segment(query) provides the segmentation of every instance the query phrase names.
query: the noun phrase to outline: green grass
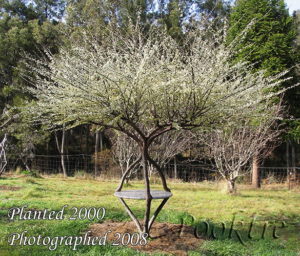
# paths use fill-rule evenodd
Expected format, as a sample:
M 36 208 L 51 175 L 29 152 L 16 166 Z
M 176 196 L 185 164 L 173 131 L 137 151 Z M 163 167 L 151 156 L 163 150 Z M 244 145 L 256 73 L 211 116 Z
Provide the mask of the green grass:
M 157 219 L 158 222 L 183 223 L 198 227 L 199 234 L 204 235 L 204 227 L 202 221 L 206 221 L 220 233 L 221 221 L 226 224 L 225 236 L 218 239 L 212 239 L 210 230 L 205 238 L 206 240 L 197 251 L 189 252 L 190 255 L 215 255 L 264 256 L 283 255 L 296 256 L 300 254 L 300 193 L 289 191 L 284 187 L 277 186 L 259 190 L 252 190 L 245 186 L 241 187 L 240 194 L 236 196 L 231 196 L 224 193 L 219 185 L 207 183 L 169 183 L 173 195 Z M 46 178 L 39 178 L 23 176 L 10 176 L 0 179 L 0 185 L 20 187 L 17 191 L 0 190 L 0 255 L 121 255 L 144 255 L 128 248 L 115 246 L 78 246 L 77 251 L 72 251 L 71 246 L 61 246 L 50 252 L 46 246 L 10 246 L 7 242 L 8 235 L 26 230 L 30 236 L 78 236 L 88 230 L 88 226 L 95 221 L 81 220 L 74 221 L 66 219 L 72 214 L 71 207 L 104 207 L 106 211 L 105 220 L 111 219 L 117 221 L 130 220 L 120 203 L 113 195 L 117 182 L 86 180 L 72 178 L 64 179 L 60 177 L 51 176 Z M 43 209 L 60 210 L 64 205 L 68 205 L 64 220 L 20 220 L 8 221 L 8 208 L 25 206 L 31 209 Z M 272 225 L 280 227 L 282 220 L 287 223 L 286 227 L 277 229 L 281 238 L 272 239 L 272 227 L 268 228 L 265 233 L 265 238 L 261 239 L 262 229 L 266 220 Z M 137 200 L 132 200 L 129 204 L 138 217 L 142 218 L 144 211 L 144 202 Z M 243 239 L 245 245 L 241 244 L 235 231 L 232 235 L 232 239 L 227 239 L 232 219 L 235 214 L 236 217 L 234 227 Z M 258 216 L 252 231 L 254 237 L 251 241 L 247 236 L 249 225 L 254 215 Z M 142 188 L 144 184 L 137 182 L 132 182 L 129 189 Z M 153 188 L 158 189 L 160 185 L 152 184 Z M 154 201 L 153 209 L 160 202 Z

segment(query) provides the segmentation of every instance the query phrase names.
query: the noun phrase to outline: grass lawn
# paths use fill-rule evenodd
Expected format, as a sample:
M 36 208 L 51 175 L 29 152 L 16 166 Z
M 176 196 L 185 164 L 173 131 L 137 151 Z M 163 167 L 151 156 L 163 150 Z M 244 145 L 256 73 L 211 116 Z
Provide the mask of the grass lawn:
M 191 251 L 188 255 L 216 255 L 241 256 L 245 255 L 266 256 L 300 255 L 300 191 L 289 191 L 283 186 L 279 185 L 258 190 L 252 190 L 244 186 L 240 186 L 240 194 L 233 197 L 222 192 L 218 184 L 200 183 L 172 183 L 168 184 L 172 190 L 173 196 L 168 202 L 158 217 L 157 222 L 182 223 L 195 226 L 201 236 L 205 236 L 206 240 L 196 251 Z M 74 252 L 70 246 L 62 245 L 51 251 L 45 246 L 11 246 L 7 243 L 9 234 L 27 231 L 27 236 L 47 236 L 51 237 L 74 236 L 84 234 L 90 224 L 99 221 L 81 220 L 68 220 L 72 213 L 71 207 L 104 207 L 106 211 L 105 220 L 125 221 L 129 219 L 119 201 L 113 195 L 117 182 L 100 181 L 71 178 L 65 179 L 53 176 L 41 178 L 36 178 L 25 176 L 7 176 L 0 179 L 0 255 L 66 255 L 144 255 L 141 253 L 124 247 L 107 245 L 103 246 L 78 246 Z M 8 220 L 8 208 L 25 206 L 29 209 L 42 209 L 61 210 L 63 206 L 67 205 L 63 220 Z M 144 215 L 144 201 L 132 200 L 128 203 L 140 219 Z M 254 237 L 249 240 L 248 235 L 251 221 L 255 215 L 257 220 L 253 224 L 251 233 Z M 137 182 L 131 182 L 130 189 L 142 188 L 144 184 Z M 213 225 L 219 238 L 215 239 L 210 236 Z M 234 225 L 231 238 L 229 240 L 230 227 L 234 215 L 235 216 Z M 226 226 L 224 237 L 220 237 L 222 221 Z M 277 227 L 276 232 L 281 237 L 273 239 L 273 226 Z M 206 237 L 205 233 L 206 225 L 204 221 L 209 224 L 210 228 Z M 269 225 L 263 234 L 265 221 L 268 221 Z M 152 188 L 159 189 L 159 185 L 153 183 Z M 158 202 L 154 201 L 154 205 L 158 206 Z M 18 187 L 11 191 L 12 187 Z M 239 236 L 244 244 L 240 242 Z

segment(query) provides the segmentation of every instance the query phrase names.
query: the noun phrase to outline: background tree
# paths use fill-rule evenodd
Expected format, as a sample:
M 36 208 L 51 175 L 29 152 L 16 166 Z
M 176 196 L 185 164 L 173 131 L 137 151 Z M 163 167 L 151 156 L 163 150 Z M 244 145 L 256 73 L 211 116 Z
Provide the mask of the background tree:
M 168 32 L 172 37 L 178 39 L 176 40 L 181 40 L 183 36 L 182 25 L 185 16 L 184 15 L 184 7 L 180 5 L 180 1 L 178 0 L 169 1 L 169 2 L 167 6 L 167 11 L 165 15 L 164 16 L 163 21 L 166 26 L 168 30 Z
M 280 136 L 281 132 L 278 121 L 281 117 L 281 107 L 273 106 L 272 110 L 259 115 L 255 117 L 244 117 L 240 116 L 239 119 L 228 122 L 221 127 L 200 135 L 199 143 L 206 145 L 209 149 L 207 152 L 218 172 L 227 182 L 227 189 L 228 193 L 232 194 L 236 193 L 236 182 L 238 178 L 247 174 L 251 171 L 250 161 L 255 156 L 261 157 L 262 159 L 271 153 L 274 147 L 279 144 Z
M 123 134 L 116 134 L 113 136 L 111 136 L 112 141 L 112 153 L 114 157 L 115 162 L 117 163 L 120 168 L 122 176 L 127 173 L 128 174 L 125 176 L 125 180 L 127 184 L 128 183 L 133 174 L 137 172 L 138 168 L 140 167 L 138 159 L 139 159 L 139 151 L 138 147 L 133 139 Z
M 163 134 L 154 140 L 149 149 L 149 153 L 151 157 L 160 167 L 163 170 L 166 165 L 179 154 L 183 152 L 188 149 L 191 143 L 192 137 L 190 134 L 186 134 L 186 132 L 180 131 L 171 131 L 171 132 Z M 119 134 L 114 136 L 112 146 L 112 150 L 114 157 L 120 168 L 123 175 L 127 173 L 125 181 L 128 183 L 131 176 L 139 170 L 141 166 L 136 161 L 139 157 L 139 151 L 138 146 L 133 139 L 129 138 L 123 134 Z M 149 169 L 150 176 L 155 170 L 155 166 L 151 165 L 150 164 Z M 136 164 L 134 165 L 131 164 L 136 162 Z
M 292 92 L 296 95 L 293 96 L 294 101 L 293 102 L 294 106 L 292 106 L 292 114 L 294 114 L 294 118 L 293 118 L 292 122 L 289 122 L 290 129 L 287 137 L 292 141 L 298 143 L 297 148 L 298 150 L 299 148 L 300 134 L 300 116 L 299 111 L 300 92 L 299 90 L 295 90 Z M 297 55 L 294 56 L 298 59 L 296 59 L 296 78 L 298 82 L 300 79 L 300 65 L 299 67 L 300 59 L 300 10 L 298 10 L 294 12 L 294 20 L 297 33 L 297 35 L 294 47 L 297 54 Z M 296 166 L 297 163 L 294 161 L 292 161 L 293 166 Z M 292 152 L 295 145 L 296 144 L 292 143 Z
M 248 32 L 244 41 L 236 46 L 240 50 L 236 55 L 236 60 L 247 60 L 254 64 L 256 68 L 266 70 L 266 75 L 273 75 L 289 68 L 295 65 L 293 44 L 296 36 L 293 18 L 290 16 L 283 0 L 237 0 L 230 15 L 230 28 L 228 32 L 228 41 L 231 42 L 245 29 L 252 20 L 256 20 Z
M 96 37 L 100 41 L 102 36 L 105 36 L 106 31 L 104 28 L 109 21 L 114 22 L 124 29 L 123 34 L 125 31 L 130 34 L 130 30 L 126 31 L 129 27 L 129 20 L 135 24 L 137 23 L 146 30 L 151 21 L 150 20 L 152 16 L 151 11 L 153 11 L 155 1 L 151 0 L 131 0 L 117 1 L 111 0 L 107 1 L 99 0 L 82 0 L 78 1 L 68 1 L 66 20 L 68 24 L 72 27 L 71 31 L 74 37 L 80 37 L 80 32 L 83 28 L 85 31 L 89 30 L 92 37 Z
M 192 137 L 190 133 L 191 132 L 183 131 L 171 131 L 171 132 L 164 134 L 156 139 L 153 143 L 150 148 L 150 154 L 152 157 L 159 165 L 162 169 L 172 160 L 178 155 L 190 148 Z
M 66 1 L 64 0 L 33 0 L 36 12 L 38 13 L 40 21 L 44 21 L 49 20 L 58 22 L 63 17 L 66 5 Z
M 29 75 L 33 75 L 32 70 L 27 70 L 21 61 L 25 54 L 29 54 L 38 58 L 45 58 L 43 51 L 44 46 L 53 53 L 56 53 L 62 41 L 62 33 L 64 26 L 61 24 L 53 23 L 49 20 L 41 20 L 39 12 L 33 4 L 28 4 L 26 1 L 16 0 L 11 1 L 5 0 L 0 1 L 0 99 L 0 111 L 2 114 L 0 120 L 2 129 L 0 133 L 7 133 L 9 142 L 9 145 L 15 145 L 14 147 L 10 146 L 7 150 L 7 154 L 12 153 L 21 156 L 23 162 L 26 169 L 30 169 L 26 159 L 31 155 L 35 154 L 36 149 L 44 143 L 45 145 L 49 140 L 49 133 L 41 130 L 41 127 L 31 126 L 23 120 L 23 116 L 18 113 L 18 110 L 33 99 L 32 95 L 26 92 L 25 88 L 29 86 L 29 82 L 25 80 L 21 77 L 21 73 L 25 72 Z M 34 81 L 31 81 L 30 87 L 34 85 Z

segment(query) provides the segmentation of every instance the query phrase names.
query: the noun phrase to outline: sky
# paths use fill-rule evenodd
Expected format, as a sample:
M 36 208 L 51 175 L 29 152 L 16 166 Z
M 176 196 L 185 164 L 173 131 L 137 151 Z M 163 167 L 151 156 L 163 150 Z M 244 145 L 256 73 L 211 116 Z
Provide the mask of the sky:
M 288 8 L 289 8 L 290 14 L 294 13 L 293 12 L 293 11 L 298 10 L 300 10 L 300 0 L 285 0 L 286 3 Z

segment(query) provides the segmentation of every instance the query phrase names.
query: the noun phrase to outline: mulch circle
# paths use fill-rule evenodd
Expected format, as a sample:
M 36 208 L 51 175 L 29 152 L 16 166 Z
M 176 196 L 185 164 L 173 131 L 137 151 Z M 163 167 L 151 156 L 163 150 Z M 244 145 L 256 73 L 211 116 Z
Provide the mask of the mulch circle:
M 151 239 L 149 239 L 146 245 L 141 245 L 135 246 L 129 245 L 127 246 L 139 251 L 144 252 L 150 253 L 159 252 L 174 255 L 187 255 L 189 251 L 193 250 L 197 250 L 201 244 L 204 240 L 195 237 L 194 232 L 194 228 L 190 226 L 180 224 L 160 223 L 154 223 L 151 230 Z M 113 242 L 117 240 L 118 236 L 116 233 L 120 233 L 122 238 L 123 234 L 127 233 L 132 234 L 137 232 L 137 229 L 133 222 L 116 222 L 106 221 L 102 224 L 97 223 L 90 226 L 91 236 L 103 236 L 107 231 L 111 231 L 107 237 L 107 242 Z

